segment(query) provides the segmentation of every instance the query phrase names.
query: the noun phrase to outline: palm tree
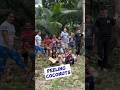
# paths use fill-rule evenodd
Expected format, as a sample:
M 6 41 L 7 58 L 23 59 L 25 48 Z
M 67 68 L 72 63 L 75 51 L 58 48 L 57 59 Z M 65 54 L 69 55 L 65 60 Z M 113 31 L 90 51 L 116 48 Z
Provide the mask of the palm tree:
M 69 24 L 71 26 L 75 24 L 78 24 L 81 20 L 82 22 L 82 9 L 81 0 L 78 2 L 74 2 L 74 0 L 71 0 L 73 2 L 68 2 L 67 1 L 71 1 L 69 0 L 65 0 L 65 1 L 63 0 L 55 0 L 54 5 L 53 2 L 49 2 L 47 1 L 43 3 L 43 7 L 39 7 L 38 13 L 39 12 L 38 16 L 36 18 L 36 26 L 40 28 L 41 26 L 45 28 L 43 29 L 46 29 L 47 32 L 53 32 L 57 31 L 56 33 L 60 32 L 60 30 L 61 26 L 65 24 Z M 66 1 L 67 2 L 67 3 L 66 5 Z

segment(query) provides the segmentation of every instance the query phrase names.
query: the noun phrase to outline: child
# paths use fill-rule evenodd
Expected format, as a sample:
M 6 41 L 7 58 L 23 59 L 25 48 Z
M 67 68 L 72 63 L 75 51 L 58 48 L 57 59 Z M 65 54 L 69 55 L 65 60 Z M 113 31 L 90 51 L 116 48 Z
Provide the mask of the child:
M 21 37 L 22 47 L 21 46 L 22 50 L 22 57 L 23 55 L 25 65 L 28 65 L 29 57 L 29 55 L 28 52 L 29 54 L 28 49 L 29 51 L 32 46 L 33 48 L 35 41 L 34 43 L 35 39 L 34 41 L 35 38 L 34 37 L 36 33 L 34 31 L 34 27 L 31 22 L 27 21 L 26 23 L 25 21 L 25 24 L 21 33 Z
M 78 27 L 75 35 L 75 39 L 76 51 L 76 55 L 80 56 L 78 55 L 80 55 L 81 43 L 82 38 L 83 34 L 81 33 L 81 29 L 79 28 Z
M 58 63 L 61 65 L 63 64 L 64 60 L 64 58 L 62 54 L 59 54 L 57 58 Z
M 74 48 L 75 44 L 75 37 L 73 36 L 75 36 L 73 32 L 71 32 L 71 34 L 69 38 L 69 44 L 70 48 Z
M 50 44 L 52 44 L 52 48 L 56 48 L 56 44 L 58 40 L 56 37 L 56 35 L 53 35 L 52 39 L 52 43 Z
M 56 58 L 57 56 L 57 51 L 55 47 L 53 47 L 52 50 L 52 58 Z
M 57 52 L 58 53 L 64 53 L 64 50 L 61 43 L 61 38 L 59 36 L 56 44 Z
M 89 63 L 90 59 L 89 61 L 90 57 L 86 56 L 85 69 L 86 77 L 85 78 L 86 90 L 94 90 L 94 84 L 95 84 L 94 80 L 97 75 L 97 73 L 95 69 L 89 65 Z
M 87 54 L 91 55 L 93 52 L 93 51 L 95 44 L 95 28 L 92 23 L 92 17 L 90 15 L 86 15 L 85 20 L 86 22 L 85 26 L 86 24 L 85 31 L 85 46 L 86 54 Z
M 39 46 L 35 46 L 35 50 L 36 54 L 38 57 L 39 58 L 44 57 L 45 51 L 44 45 L 42 41 L 41 46 L 37 47 Z
M 74 59 L 72 55 L 72 50 L 70 49 L 65 49 L 65 64 L 68 64 L 73 65 L 74 63 Z
M 28 55 L 29 50 L 31 47 L 29 43 L 30 42 L 24 42 L 22 46 L 22 56 L 24 60 L 24 64 L 27 65 L 28 65 L 28 63 L 29 53 Z
M 51 46 L 52 40 L 47 36 L 49 35 L 46 35 L 44 41 L 43 40 L 45 47 L 45 53 L 48 55 L 46 56 L 50 56 L 51 52 Z

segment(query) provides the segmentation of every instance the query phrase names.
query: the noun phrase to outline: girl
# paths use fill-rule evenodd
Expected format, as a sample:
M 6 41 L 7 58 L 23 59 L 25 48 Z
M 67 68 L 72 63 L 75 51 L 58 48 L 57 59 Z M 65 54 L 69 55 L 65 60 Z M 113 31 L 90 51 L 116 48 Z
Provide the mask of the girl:
M 71 32 L 71 34 L 69 38 L 69 44 L 70 48 L 74 48 L 75 44 L 75 37 L 73 36 L 75 36 L 73 32 Z
M 74 64 L 74 59 L 72 55 L 72 50 L 70 49 L 65 49 L 65 64 L 72 64 L 70 65 Z
M 44 41 L 43 42 L 45 46 L 45 52 L 47 56 L 52 56 L 50 55 L 51 53 L 51 48 L 52 50 L 51 45 L 52 41 L 48 35 L 46 35 Z

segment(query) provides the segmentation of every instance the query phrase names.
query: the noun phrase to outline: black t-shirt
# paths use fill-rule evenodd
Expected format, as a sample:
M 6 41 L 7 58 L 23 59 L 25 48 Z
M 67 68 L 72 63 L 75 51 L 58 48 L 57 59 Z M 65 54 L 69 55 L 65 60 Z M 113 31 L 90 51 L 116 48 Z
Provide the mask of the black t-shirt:
M 75 36 L 75 41 L 76 43 L 80 43 L 81 41 L 81 37 L 84 35 L 81 33 L 76 33 Z
M 87 46 L 91 46 L 93 43 L 93 36 L 95 32 L 95 27 L 91 24 L 86 24 L 85 31 L 85 45 Z
M 93 35 L 95 32 L 95 27 L 91 24 L 86 24 L 85 31 L 85 38 L 89 39 L 93 39 Z
M 96 32 L 97 36 L 104 37 L 108 36 L 106 37 L 108 37 L 112 35 L 112 28 L 115 23 L 115 20 L 113 18 L 107 17 L 100 17 L 96 20 L 95 25 L 97 28 Z

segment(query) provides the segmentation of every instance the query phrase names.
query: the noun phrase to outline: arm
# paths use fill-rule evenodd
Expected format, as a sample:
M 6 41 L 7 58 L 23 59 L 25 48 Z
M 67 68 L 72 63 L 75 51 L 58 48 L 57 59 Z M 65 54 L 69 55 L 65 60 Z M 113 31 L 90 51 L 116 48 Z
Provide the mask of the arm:
M 63 32 L 61 32 L 60 37 L 63 38 Z
M 8 41 L 9 41 L 8 32 L 6 31 L 2 31 L 2 36 L 6 46 L 8 47 L 9 46 Z

